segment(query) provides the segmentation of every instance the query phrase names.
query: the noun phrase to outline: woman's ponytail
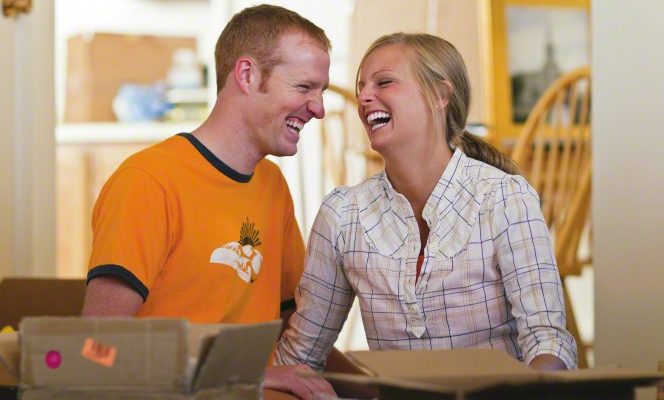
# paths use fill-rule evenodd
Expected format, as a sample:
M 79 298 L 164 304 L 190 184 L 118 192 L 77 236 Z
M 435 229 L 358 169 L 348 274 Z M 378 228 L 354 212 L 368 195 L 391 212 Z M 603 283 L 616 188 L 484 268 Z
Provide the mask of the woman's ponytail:
M 509 174 L 517 175 L 521 174 L 519 167 L 513 160 L 501 152 L 496 148 L 479 137 L 465 130 L 458 134 L 455 138 L 456 145 L 461 148 L 465 155 L 469 157 L 483 162 L 493 166 Z

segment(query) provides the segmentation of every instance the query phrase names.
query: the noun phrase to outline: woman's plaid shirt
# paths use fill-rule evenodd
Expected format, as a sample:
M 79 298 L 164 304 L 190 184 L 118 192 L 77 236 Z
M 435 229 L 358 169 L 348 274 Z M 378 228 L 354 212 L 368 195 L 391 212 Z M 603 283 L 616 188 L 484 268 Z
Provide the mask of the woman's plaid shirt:
M 577 363 L 575 340 L 565 328 L 565 310 L 561 284 L 547 227 L 540 210 L 538 195 L 522 176 L 509 175 L 480 161 L 469 158 L 457 149 L 424 208 L 423 217 L 431 228 L 420 276 L 416 282 L 416 264 L 420 249 L 419 231 L 412 209 L 404 196 L 396 192 L 383 172 L 356 186 L 338 188 L 326 197 L 312 228 L 308 245 L 305 270 L 297 291 L 298 308 L 277 350 L 276 364 L 306 363 L 317 369 L 321 368 L 346 318 L 354 298 L 358 297 L 368 343 L 372 350 L 405 349 L 501 348 L 517 359 L 529 362 L 538 354 L 553 354 L 572 369 Z

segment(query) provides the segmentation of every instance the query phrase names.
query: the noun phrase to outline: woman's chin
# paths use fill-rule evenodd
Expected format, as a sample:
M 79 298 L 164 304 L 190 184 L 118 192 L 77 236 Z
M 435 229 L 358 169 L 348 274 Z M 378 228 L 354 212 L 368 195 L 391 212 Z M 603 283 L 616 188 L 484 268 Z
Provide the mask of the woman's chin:
M 383 141 L 383 140 L 378 139 L 373 141 L 370 137 L 370 145 L 372 149 L 382 155 L 382 152 L 388 148 L 388 144 Z

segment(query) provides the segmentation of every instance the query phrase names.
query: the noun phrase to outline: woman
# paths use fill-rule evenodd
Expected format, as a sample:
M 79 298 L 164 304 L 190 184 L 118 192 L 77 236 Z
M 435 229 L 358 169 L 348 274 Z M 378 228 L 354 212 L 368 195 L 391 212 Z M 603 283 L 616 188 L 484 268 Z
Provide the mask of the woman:
M 358 296 L 368 342 L 371 350 L 414 349 L 499 348 L 541 370 L 576 368 L 576 343 L 565 327 L 565 311 L 561 284 L 547 227 L 540 211 L 538 197 L 511 160 L 464 130 L 469 104 L 469 84 L 465 65 L 458 51 L 447 41 L 431 35 L 397 33 L 379 38 L 367 51 L 359 67 L 357 85 L 358 111 L 372 146 L 385 159 L 385 170 L 354 187 L 339 187 L 325 198 L 310 234 L 305 271 L 299 286 L 298 308 L 277 350 L 277 364 L 305 363 L 320 370 L 350 310 L 354 296 Z

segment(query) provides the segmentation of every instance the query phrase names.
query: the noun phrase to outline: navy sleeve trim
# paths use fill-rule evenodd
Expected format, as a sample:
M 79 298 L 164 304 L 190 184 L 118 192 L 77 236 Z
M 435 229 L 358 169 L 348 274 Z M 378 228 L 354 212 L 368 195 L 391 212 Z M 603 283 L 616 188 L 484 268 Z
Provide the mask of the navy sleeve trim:
M 148 288 L 131 272 L 122 266 L 113 264 L 108 264 L 106 265 L 102 265 L 95 267 L 88 272 L 87 279 L 88 284 L 93 279 L 102 276 L 111 276 L 116 277 L 124 281 L 142 297 L 144 302 L 145 302 L 149 294 Z
M 297 308 L 296 307 L 296 303 L 294 299 L 291 299 L 289 300 L 284 301 L 281 303 L 280 310 L 282 312 Z

